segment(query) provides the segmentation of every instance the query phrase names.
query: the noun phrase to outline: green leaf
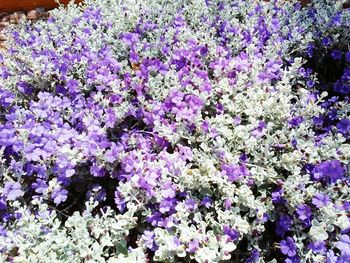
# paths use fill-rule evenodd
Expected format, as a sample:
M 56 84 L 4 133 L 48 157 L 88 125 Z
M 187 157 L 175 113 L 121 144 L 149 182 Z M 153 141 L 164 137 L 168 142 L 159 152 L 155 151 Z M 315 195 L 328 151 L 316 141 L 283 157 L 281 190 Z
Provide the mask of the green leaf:
M 118 242 L 116 246 L 116 250 L 117 254 L 122 254 L 127 255 L 128 253 L 128 249 L 126 247 L 126 242 L 127 241 L 123 240 L 119 242 Z
M 213 195 L 213 191 L 209 188 L 202 188 L 200 191 L 201 194 L 203 195 L 207 195 L 212 196 Z

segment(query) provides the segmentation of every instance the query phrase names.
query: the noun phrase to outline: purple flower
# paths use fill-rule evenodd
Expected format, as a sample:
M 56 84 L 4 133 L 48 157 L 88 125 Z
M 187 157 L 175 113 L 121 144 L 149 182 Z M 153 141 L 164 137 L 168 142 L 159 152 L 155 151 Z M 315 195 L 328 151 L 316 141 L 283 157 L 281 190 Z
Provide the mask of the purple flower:
M 6 228 L 2 225 L 0 225 L 0 236 L 5 237 L 7 236 L 7 232 Z
M 151 250 L 155 252 L 158 247 L 154 241 L 155 235 L 153 231 L 146 230 L 143 232 L 142 239 L 147 247 Z
M 290 228 L 292 224 L 292 221 L 290 216 L 286 215 L 281 215 L 279 219 L 276 224 L 276 228 L 275 230 L 278 235 L 282 237 L 285 235 L 285 234 Z
M 307 45 L 307 49 L 306 52 L 309 58 L 310 56 L 310 59 L 313 55 L 314 50 L 315 46 L 315 45 L 311 43 Z
M 345 58 L 346 62 L 350 63 L 350 52 L 346 52 L 345 54 Z
M 342 52 L 339 50 L 333 50 L 331 53 L 331 57 L 335 60 L 340 60 L 342 57 Z
M 297 256 L 293 256 L 295 257 L 290 257 L 285 259 L 285 263 L 300 263 L 301 261 L 299 257 Z
M 290 125 L 290 126 L 294 128 L 299 127 L 303 120 L 303 117 L 302 116 L 298 116 L 296 117 L 295 117 L 289 120 L 288 122 Z
M 338 256 L 337 263 L 349 263 L 350 261 L 350 254 L 345 254 L 347 255 L 341 255 L 339 258 Z
M 251 133 L 252 136 L 255 137 L 259 138 L 263 136 L 264 134 L 263 130 L 266 128 L 266 125 L 264 121 L 259 121 L 258 127 L 255 128 Z
M 239 237 L 239 233 L 236 229 L 232 228 L 231 229 L 228 225 L 224 225 L 223 229 L 223 233 L 228 236 L 230 241 L 234 241 Z
M 341 120 L 340 120 L 338 124 L 336 126 L 339 132 L 343 134 L 344 135 L 350 134 L 350 119 L 343 119 Z
M 41 194 L 45 193 L 45 192 L 48 187 L 46 183 L 45 182 L 45 181 L 38 179 L 37 178 L 35 183 L 32 183 L 32 188 L 35 189 L 35 192 Z
M 65 189 L 57 188 L 59 189 L 56 189 L 52 192 L 51 197 L 56 205 L 60 204 L 61 203 L 66 201 L 68 196 L 68 191 Z
M 338 258 L 335 254 L 333 250 L 331 250 L 327 252 L 326 257 L 326 263 L 338 263 Z
M 232 206 L 232 200 L 230 198 L 226 198 L 224 201 L 224 204 L 225 210 L 230 210 Z
M 328 46 L 331 45 L 332 41 L 333 40 L 329 37 L 325 37 L 322 39 L 322 43 L 324 46 Z
M 296 212 L 298 216 L 298 217 L 302 222 L 308 226 L 309 225 L 310 225 L 312 214 L 311 208 L 308 206 L 304 204 L 300 204 L 302 205 L 299 205 Z
M 259 261 L 260 257 L 260 253 L 257 249 L 253 249 L 249 257 L 245 262 L 246 263 L 255 263 Z
M 17 182 L 13 183 L 9 182 L 5 182 L 4 188 L 3 190 L 3 194 L 6 198 L 8 200 L 16 200 L 18 197 L 23 196 L 24 192 L 21 190 L 21 186 L 20 183 Z
M 286 202 L 284 198 L 283 197 L 283 192 L 284 192 L 282 188 L 275 190 L 271 195 L 273 203 L 276 204 L 281 204 Z
M 308 79 L 306 83 L 307 87 L 311 88 L 314 87 L 315 83 L 315 81 L 311 79 L 309 79 L 309 81 Z
M 313 204 L 318 208 L 322 208 L 320 207 L 327 206 L 330 202 L 330 198 L 326 195 L 321 193 L 317 193 L 317 195 L 316 193 L 312 200 L 312 204 Z
M 170 211 L 175 205 L 176 201 L 176 199 L 174 198 L 165 198 L 167 199 L 163 199 L 160 203 L 159 207 L 159 211 L 163 214 Z
M 314 169 L 312 173 L 314 179 L 319 180 L 323 178 L 328 178 L 333 182 L 339 179 L 342 179 L 344 175 L 344 170 L 339 160 L 328 160 L 330 161 L 325 161 L 320 164 Z
M 126 207 L 126 203 L 128 202 L 126 202 L 124 197 L 123 196 L 119 191 L 115 191 L 114 194 L 115 196 L 114 201 L 117 206 L 117 207 L 121 212 L 125 212 L 124 211 Z
M 4 196 L 3 198 L 0 198 L 0 211 L 6 210 L 7 208 L 6 200 L 4 200 Z
M 197 205 L 194 199 L 187 199 L 185 202 L 185 206 L 188 211 L 195 211 L 193 210 L 197 209 Z
M 139 35 L 134 33 L 122 33 L 120 37 L 122 41 L 126 44 L 130 46 L 137 42 L 139 38 Z
M 213 205 L 213 201 L 212 200 L 209 196 L 206 196 L 202 199 L 201 204 L 207 208 L 209 208 Z
M 317 253 L 323 255 L 326 253 L 326 246 L 325 248 L 326 243 L 323 241 L 317 241 L 310 243 L 307 247 L 313 251 L 315 253 Z
M 162 194 L 163 198 L 174 198 L 176 195 L 176 186 L 171 183 L 173 182 L 169 181 L 167 182 L 165 182 L 162 187 L 163 187 Z
M 297 248 L 295 244 L 293 239 L 291 237 L 287 237 L 286 239 L 281 241 L 280 244 L 280 249 L 282 253 L 283 254 L 288 256 L 289 257 L 293 257 L 297 255 Z
M 188 247 L 187 247 L 186 251 L 192 253 L 196 252 L 197 249 L 198 251 L 199 245 L 199 240 L 196 238 L 193 239 L 193 240 L 188 243 Z
M 340 250 L 342 255 L 350 255 L 350 238 L 348 234 L 344 234 L 340 236 L 339 241 L 338 241 L 334 243 L 335 247 L 336 247 Z
M 350 85 L 348 85 L 341 82 L 343 81 L 338 80 L 334 85 L 333 87 L 334 91 L 340 94 L 346 94 L 350 93 Z
M 249 173 L 245 165 L 226 164 L 222 164 L 221 167 L 222 171 L 222 175 L 226 175 L 228 179 L 230 182 L 234 182 L 240 179 L 241 177 L 249 175 Z
M 102 166 L 98 166 L 94 164 L 94 165 L 91 166 L 90 169 L 91 174 L 96 177 L 104 177 L 106 175 L 106 171 Z

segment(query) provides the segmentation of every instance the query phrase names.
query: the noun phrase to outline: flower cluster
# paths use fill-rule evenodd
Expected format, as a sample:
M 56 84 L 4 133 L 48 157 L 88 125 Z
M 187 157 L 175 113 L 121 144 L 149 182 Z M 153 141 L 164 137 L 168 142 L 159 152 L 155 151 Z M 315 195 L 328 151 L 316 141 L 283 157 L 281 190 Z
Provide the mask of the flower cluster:
M 350 142 L 349 96 L 350 92 L 349 11 L 341 9 L 341 1 L 315 0 L 304 8 L 296 1 L 199 0 L 189 1 L 86 0 L 81 6 L 73 4 L 52 11 L 49 20 L 34 23 L 24 22 L 16 28 L 9 29 L 8 52 L 0 56 L 0 252 L 2 260 L 12 262 L 193 262 L 346 262 L 350 260 L 350 200 Z

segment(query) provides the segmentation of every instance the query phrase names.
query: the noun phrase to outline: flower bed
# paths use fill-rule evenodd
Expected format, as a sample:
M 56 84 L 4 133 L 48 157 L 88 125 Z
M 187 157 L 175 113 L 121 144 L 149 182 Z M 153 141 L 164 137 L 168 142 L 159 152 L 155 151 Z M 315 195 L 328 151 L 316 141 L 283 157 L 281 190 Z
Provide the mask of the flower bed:
M 341 1 L 315 0 L 303 9 L 298 1 L 187 1 L 111 1 L 87 0 L 81 8 L 72 4 L 52 11 L 49 20 L 22 24 L 12 30 L 8 52 L 0 57 L 0 165 L 1 177 L 0 212 L 0 249 L 2 260 L 12 262 L 193 262 L 349 262 L 350 252 L 349 230 L 350 190 L 349 170 L 350 144 L 349 95 L 350 91 L 349 12 L 341 9 Z

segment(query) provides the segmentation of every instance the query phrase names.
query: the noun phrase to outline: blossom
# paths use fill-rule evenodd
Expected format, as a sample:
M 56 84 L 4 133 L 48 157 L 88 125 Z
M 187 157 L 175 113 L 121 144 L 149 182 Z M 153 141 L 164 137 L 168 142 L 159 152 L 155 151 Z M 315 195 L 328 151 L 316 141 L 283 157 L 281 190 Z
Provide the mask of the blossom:
M 291 119 L 288 121 L 291 126 L 292 127 L 296 127 L 300 126 L 301 122 L 302 124 L 303 118 L 302 116 L 298 116 L 296 117 L 295 117 Z
M 293 239 L 291 237 L 287 237 L 287 238 L 281 241 L 280 244 L 280 249 L 283 254 L 288 256 L 291 257 L 295 257 L 293 256 L 297 255 L 297 248 L 295 244 Z
M 349 235 L 345 234 L 340 236 L 339 241 L 335 242 L 335 246 L 340 250 L 342 255 L 350 255 L 350 240 Z
M 309 225 L 310 225 L 311 220 L 312 216 L 312 212 L 310 207 L 304 204 L 302 204 L 298 206 L 296 212 L 300 220 L 308 226 Z
M 325 161 L 320 164 L 315 168 L 313 172 L 314 176 L 317 176 L 314 178 L 328 178 L 332 181 L 334 181 L 338 179 L 342 179 L 344 175 L 344 170 L 339 160 L 328 160 L 330 161 Z
M 15 182 L 13 183 L 9 182 L 5 182 L 5 183 L 3 191 L 3 195 L 7 197 L 5 198 L 8 200 L 15 200 L 19 197 L 24 195 L 24 193 L 21 189 L 21 186 L 19 182 Z
M 335 126 L 338 128 L 339 132 L 340 132 L 345 135 L 346 135 L 350 134 L 350 119 L 341 119 L 337 125 Z
M 346 62 L 348 62 L 349 64 L 350 60 L 350 52 L 346 52 L 345 55 Z
M 224 225 L 223 229 L 223 233 L 228 236 L 229 236 L 230 241 L 232 241 L 236 240 L 239 236 L 239 234 L 237 230 L 233 228 L 231 228 L 227 225 Z
M 342 56 L 342 52 L 339 50 L 332 50 L 331 55 L 331 57 L 335 60 L 340 60 Z
M 208 196 L 207 195 L 202 199 L 201 204 L 207 208 L 211 207 L 213 204 L 213 203 L 212 199 Z
M 58 188 L 59 189 L 56 189 L 52 192 L 51 197 L 53 200 L 55 204 L 59 204 L 66 201 L 68 197 L 68 191 L 66 189 L 62 189 Z
M 278 235 L 282 237 L 285 235 L 285 234 L 290 228 L 292 224 L 292 220 L 290 216 L 286 215 L 281 215 L 276 224 L 276 226 L 275 230 Z
M 310 243 L 308 246 L 308 248 L 312 250 L 314 253 L 325 254 L 326 252 L 325 242 L 323 241 L 317 241 Z
M 185 250 L 191 253 L 193 253 L 197 251 L 199 247 L 199 240 L 196 238 L 193 239 L 193 240 L 188 243 L 188 248 Z
M 329 196 L 321 193 L 317 193 L 317 195 L 316 193 L 312 200 L 312 204 L 316 206 L 318 208 L 322 208 L 320 207 L 326 206 L 330 203 L 330 199 Z

